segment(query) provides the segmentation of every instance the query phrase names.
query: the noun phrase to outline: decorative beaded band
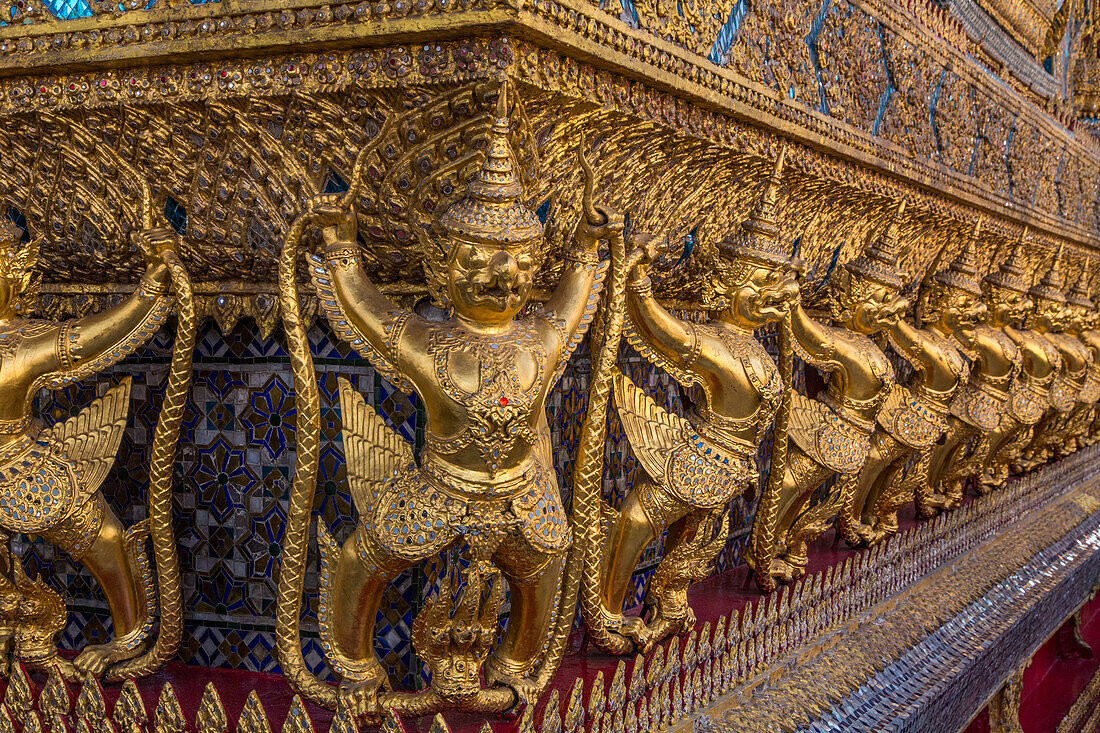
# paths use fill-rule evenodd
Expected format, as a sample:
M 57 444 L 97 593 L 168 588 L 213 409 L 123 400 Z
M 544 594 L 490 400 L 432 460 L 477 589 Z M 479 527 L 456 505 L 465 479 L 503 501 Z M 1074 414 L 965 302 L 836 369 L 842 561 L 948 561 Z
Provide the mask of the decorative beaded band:
M 684 366 L 690 368 L 697 362 L 701 351 L 701 342 L 699 338 L 694 324 L 688 323 L 684 323 L 685 327 L 690 339 L 688 351 L 684 358 L 683 363 Z
M 646 277 L 636 280 L 628 282 L 627 287 L 628 290 L 642 297 L 650 297 L 653 295 L 652 282 L 651 278 L 647 276 Z
M 397 370 L 400 371 L 399 354 L 399 344 L 409 320 L 413 317 L 414 313 L 411 311 L 402 311 L 395 319 L 391 326 L 386 329 L 385 346 L 388 353 L 386 356 L 391 360 Z
M 56 353 L 62 372 L 68 372 L 72 371 L 75 360 L 71 350 L 76 338 L 72 333 L 72 326 L 68 321 L 59 326 L 56 347 Z
M 355 245 L 347 243 L 339 243 L 325 250 L 324 256 L 326 260 L 330 265 L 337 266 L 345 270 L 352 268 L 359 262 L 361 255 L 359 248 Z
M 167 283 L 157 283 L 144 274 L 139 283 L 138 290 L 142 293 L 151 298 L 162 297 L 168 294 L 171 286 Z
M 14 419 L 0 419 L 0 434 L 9 435 L 25 432 L 31 424 L 33 416 L 29 413 L 20 418 Z
M 536 314 L 536 317 L 545 322 L 553 329 L 559 341 L 559 344 L 562 349 L 565 349 L 569 341 L 569 336 L 566 324 L 563 320 L 552 317 L 540 309 Z
M 576 248 L 578 249 L 567 249 L 563 254 L 563 259 L 580 264 L 593 266 L 597 265 L 600 261 L 598 253 L 595 249 L 590 250 Z

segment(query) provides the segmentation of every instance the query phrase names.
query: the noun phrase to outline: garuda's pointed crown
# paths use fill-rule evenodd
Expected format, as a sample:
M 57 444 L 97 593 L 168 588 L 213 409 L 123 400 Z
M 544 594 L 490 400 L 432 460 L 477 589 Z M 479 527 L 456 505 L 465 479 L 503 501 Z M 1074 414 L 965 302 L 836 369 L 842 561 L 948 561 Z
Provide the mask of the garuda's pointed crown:
M 1023 246 L 1026 240 L 1029 228 L 1025 226 L 1019 238 L 1013 245 L 1005 261 L 1000 264 L 997 269 L 986 276 L 983 282 L 995 287 L 1002 288 L 1020 294 L 1027 294 L 1029 289 L 1029 279 L 1025 277 L 1027 263 L 1023 253 Z
M 742 223 L 740 236 L 733 241 L 723 241 L 718 244 L 719 251 L 725 258 L 749 260 L 768 265 L 788 265 L 790 260 L 780 241 L 779 234 L 777 208 L 782 188 L 782 173 L 785 161 L 786 149 L 785 144 L 781 149 L 765 182 L 761 196 L 748 218 Z
M 440 228 L 446 233 L 477 242 L 509 247 L 527 244 L 542 237 L 544 232 L 543 225 L 535 213 L 522 203 L 523 187 L 517 175 L 508 135 L 511 126 L 507 111 L 506 86 L 502 85 L 493 121 L 488 134 L 485 159 L 480 169 L 469 183 L 467 196 L 449 207 L 438 221 Z
M 1066 303 L 1066 298 L 1064 294 L 1065 278 L 1062 269 L 1063 249 L 1060 245 L 1053 258 L 1049 269 L 1038 282 L 1029 289 L 1028 294 L 1033 300 L 1044 300 L 1056 303 Z
M 1089 281 L 1092 273 L 1088 261 L 1082 268 L 1080 275 L 1076 281 L 1066 293 L 1066 301 L 1067 305 L 1076 306 L 1087 310 L 1091 312 L 1096 308 L 1090 297 Z
M 898 266 L 900 224 L 903 218 L 906 205 L 904 199 L 897 206 L 884 234 L 869 246 L 861 256 L 846 264 L 846 269 L 852 274 L 895 290 L 901 290 L 904 285 Z
M 947 287 L 961 290 L 976 296 L 981 296 L 981 289 L 978 274 L 979 269 L 978 246 L 982 222 L 980 217 L 959 254 L 946 269 L 934 274 L 933 280 Z

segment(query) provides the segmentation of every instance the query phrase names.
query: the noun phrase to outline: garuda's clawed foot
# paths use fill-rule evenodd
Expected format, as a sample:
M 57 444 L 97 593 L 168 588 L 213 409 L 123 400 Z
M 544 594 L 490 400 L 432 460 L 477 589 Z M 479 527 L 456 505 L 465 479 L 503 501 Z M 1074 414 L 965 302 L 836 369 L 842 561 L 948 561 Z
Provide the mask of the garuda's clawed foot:
M 509 672 L 506 663 L 499 662 L 492 656 L 486 663 L 484 668 L 486 684 L 490 687 L 506 687 L 512 690 L 516 697 L 517 705 L 533 705 L 537 702 L 539 691 L 537 681 L 528 675 Z
M 696 622 L 695 614 L 687 603 L 686 596 L 686 588 L 683 592 L 671 594 L 672 598 L 662 597 L 647 597 L 645 605 L 645 615 L 648 620 L 647 627 L 649 638 L 649 647 L 655 642 L 667 637 L 690 632 L 694 629 Z M 643 651 L 649 651 L 647 646 Z
M 870 528 L 870 534 L 868 538 L 868 547 L 877 544 L 889 537 L 897 534 L 899 527 L 896 515 L 880 519 Z
M 375 659 L 370 662 L 367 670 L 359 678 L 342 682 L 338 691 L 338 706 L 347 711 L 352 717 L 364 719 L 369 723 L 380 723 L 382 711 L 378 701 L 378 693 L 387 685 L 387 675 L 379 662 Z
M 144 644 L 135 644 L 123 639 L 117 639 L 105 644 L 88 646 L 74 659 L 73 664 L 79 676 L 83 678 L 94 677 L 100 677 L 110 666 L 137 656 L 146 649 Z
M 657 639 L 652 632 L 651 625 L 646 623 L 642 618 L 633 616 L 624 616 L 622 624 L 617 633 L 622 637 L 628 639 L 635 652 L 648 653 Z
M 769 576 L 777 583 L 783 585 L 789 584 L 799 578 L 805 573 L 804 565 L 791 563 L 783 558 L 774 558 L 769 565 Z
M 871 525 L 860 522 L 849 522 L 845 523 L 843 535 L 847 544 L 851 547 L 857 549 L 868 547 L 876 541 L 876 534 L 875 530 Z

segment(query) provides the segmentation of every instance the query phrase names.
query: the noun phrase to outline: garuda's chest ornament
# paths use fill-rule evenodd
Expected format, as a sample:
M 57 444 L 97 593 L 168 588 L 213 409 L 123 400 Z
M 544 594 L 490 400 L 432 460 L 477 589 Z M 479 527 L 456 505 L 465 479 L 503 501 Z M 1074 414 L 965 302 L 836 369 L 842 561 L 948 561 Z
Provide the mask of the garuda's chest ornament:
M 492 474 L 497 472 L 505 458 L 521 443 L 528 450 L 536 444 L 539 436 L 530 421 L 545 388 L 545 373 L 548 356 L 546 347 L 533 322 L 517 321 L 512 331 L 505 335 L 482 335 L 439 328 L 431 330 L 427 349 L 439 387 L 467 415 L 468 421 L 456 435 L 431 434 L 430 441 L 435 452 L 453 454 L 474 445 Z M 470 388 L 459 386 L 454 379 L 452 363 L 462 354 L 467 364 L 474 364 L 474 386 Z M 523 379 L 520 374 L 520 362 L 526 362 L 534 374 Z

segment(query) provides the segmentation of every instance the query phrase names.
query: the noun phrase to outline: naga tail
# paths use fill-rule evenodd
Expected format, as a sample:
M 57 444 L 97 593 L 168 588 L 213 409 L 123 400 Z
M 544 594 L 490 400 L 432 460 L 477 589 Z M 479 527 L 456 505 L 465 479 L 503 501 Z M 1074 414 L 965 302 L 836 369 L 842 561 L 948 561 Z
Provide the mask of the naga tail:
M 313 212 L 305 211 L 294 220 L 285 238 L 278 269 L 280 303 L 292 369 L 297 409 L 296 421 L 297 451 L 283 542 L 284 548 L 277 586 L 276 627 L 276 653 L 285 675 L 293 688 L 323 707 L 334 710 L 337 705 L 337 689 L 321 680 L 306 667 L 301 644 L 300 624 L 310 523 L 318 468 L 320 433 L 320 415 L 319 392 L 312 355 L 301 313 L 297 277 L 298 252 L 305 227 Z M 362 149 L 356 159 L 349 188 L 340 198 L 338 206 L 346 211 L 358 199 L 365 162 L 385 137 L 392 123 L 390 119 L 373 142 Z
M 177 298 L 178 317 L 177 332 L 164 399 L 153 442 L 148 503 L 150 528 L 157 578 L 160 625 L 155 643 L 146 654 L 109 669 L 104 678 L 114 681 L 146 675 L 160 668 L 177 654 L 182 634 L 183 616 L 180 571 L 173 522 L 173 497 L 172 482 L 176 452 L 191 376 L 192 363 L 197 334 L 197 321 L 190 278 L 181 261 L 174 252 L 166 252 L 164 256 L 171 274 Z
M 627 257 L 622 235 L 611 239 L 611 273 L 602 308 L 604 314 L 597 332 L 598 347 L 593 350 L 592 379 L 589 402 L 581 435 L 574 475 L 573 500 L 575 520 L 580 529 L 578 554 L 581 560 L 579 564 L 586 577 L 580 584 L 581 610 L 589 636 L 597 646 L 613 653 L 628 653 L 633 647 L 632 642 L 610 631 L 603 622 L 603 610 L 600 598 L 598 577 L 604 544 L 603 501 L 600 493 L 607 428 L 607 411 L 615 373 L 615 366 L 625 315 L 624 293 L 627 274 L 641 256 L 637 251 Z

